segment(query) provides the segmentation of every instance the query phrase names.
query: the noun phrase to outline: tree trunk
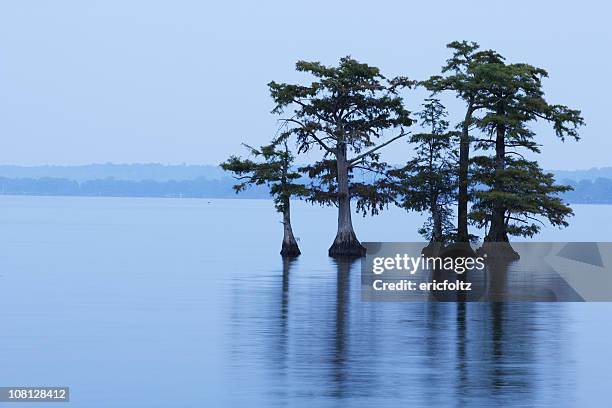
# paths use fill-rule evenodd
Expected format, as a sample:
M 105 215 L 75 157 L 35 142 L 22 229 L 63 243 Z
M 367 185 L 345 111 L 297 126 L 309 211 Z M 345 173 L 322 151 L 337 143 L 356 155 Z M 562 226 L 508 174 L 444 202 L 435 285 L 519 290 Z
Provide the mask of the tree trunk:
M 349 188 L 347 152 L 345 144 L 339 143 L 337 149 L 336 157 L 337 165 L 338 203 L 338 223 L 337 234 L 333 243 L 329 249 L 328 254 L 333 257 L 352 256 L 361 256 L 365 255 L 365 249 L 360 243 L 357 238 L 352 225 Z
M 499 259 L 518 259 L 519 255 L 513 249 L 509 243 L 509 239 L 507 234 L 506 221 L 505 217 L 507 209 L 503 204 L 498 202 L 493 204 L 490 229 L 488 234 L 484 239 L 484 243 L 480 253 L 486 253 L 488 257 Z M 505 158 L 505 125 L 498 124 L 496 130 L 495 153 L 495 170 L 494 191 L 501 192 L 505 191 L 504 182 Z M 502 117 L 505 113 L 503 107 L 498 107 L 496 114 Z M 486 244 L 491 242 L 491 246 Z
M 468 219 L 468 192 L 469 182 L 468 178 L 469 160 L 470 149 L 469 128 L 474 110 L 472 101 L 470 102 L 462 125 L 462 130 L 460 138 L 459 155 L 458 193 L 458 204 L 457 209 L 458 213 L 457 222 L 457 242 L 469 242 Z
M 440 211 L 436 201 L 438 200 L 436 199 L 431 203 L 432 227 L 432 235 L 431 242 L 443 242 L 442 220 Z
M 505 169 L 505 128 L 502 124 L 498 124 L 496 128 L 495 153 L 495 168 L 494 191 L 500 192 L 504 192 L 504 186 L 503 173 Z M 509 242 L 507 234 L 505 220 L 506 209 L 501 203 L 497 202 L 492 205 L 491 224 L 489 232 L 485 238 L 485 241 L 492 242 Z M 504 115 L 504 108 L 498 108 L 496 114 L 500 116 Z
M 425 256 L 428 257 L 438 256 L 441 251 L 444 247 L 444 242 L 442 235 L 442 221 L 441 216 L 437 202 L 437 198 L 433 197 L 430 208 L 432 220 L 432 235 L 430 241 L 426 247 L 422 249 L 421 253 Z
M 283 237 L 282 248 L 280 254 L 284 257 L 294 257 L 300 255 L 300 251 L 292 231 L 290 216 L 290 202 L 287 198 L 284 206 L 283 217 L 284 234 Z

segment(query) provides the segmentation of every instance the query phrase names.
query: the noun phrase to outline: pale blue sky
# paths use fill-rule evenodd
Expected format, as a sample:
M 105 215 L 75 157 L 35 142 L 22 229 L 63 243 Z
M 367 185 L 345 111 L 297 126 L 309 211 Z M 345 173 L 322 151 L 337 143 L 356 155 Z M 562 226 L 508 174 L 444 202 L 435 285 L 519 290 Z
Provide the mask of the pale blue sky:
M 242 140 L 251 144 L 265 143 L 275 131 L 276 123 L 266 85 L 270 80 L 293 81 L 302 77 L 292 71 L 296 59 L 320 60 L 330 65 L 346 54 L 380 67 L 388 75 L 404 74 L 419 80 L 437 72 L 447 56 L 444 46 L 448 41 L 466 39 L 497 49 L 511 61 L 527 62 L 548 69 L 551 77 L 546 83 L 549 100 L 581 108 L 589 126 L 583 129 L 584 140 L 579 143 L 546 143 L 542 163 L 545 168 L 582 168 L 611 165 L 612 137 L 608 124 L 612 86 L 606 78 L 610 72 L 612 33 L 610 26 L 611 7 L 602 1 L 554 2 L 517 1 L 507 2 L 477 1 L 410 2 L 306 1 L 263 2 L 145 1 L 19 1 L 0 1 L 0 164 L 79 164 L 97 162 L 217 163 L 238 149 Z M 389 162 L 402 162 L 410 150 L 403 146 L 386 150 L 385 157 Z M 541 141 L 551 140 L 553 135 L 543 127 Z M 420 95 L 414 94 L 408 105 L 418 106 Z

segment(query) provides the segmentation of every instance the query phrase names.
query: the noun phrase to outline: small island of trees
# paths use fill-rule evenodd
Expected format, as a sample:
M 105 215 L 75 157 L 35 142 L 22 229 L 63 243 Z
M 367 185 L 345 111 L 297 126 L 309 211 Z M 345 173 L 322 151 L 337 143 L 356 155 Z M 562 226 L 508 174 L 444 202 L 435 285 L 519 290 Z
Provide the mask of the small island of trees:
M 284 230 L 281 255 L 289 257 L 300 253 L 290 224 L 290 198 L 295 197 L 319 204 L 336 206 L 338 212 L 337 231 L 328 252 L 332 257 L 363 256 L 365 252 L 352 225 L 352 203 L 362 215 L 375 215 L 391 205 L 429 214 L 428 220 L 418 231 L 435 248 L 452 244 L 468 245 L 479 238 L 469 232 L 469 224 L 486 230 L 480 252 L 496 258 L 515 259 L 519 256 L 510 245 L 509 236 L 533 237 L 547 221 L 551 226 L 566 227 L 573 212 L 558 194 L 571 190 L 570 186 L 556 184 L 552 174 L 544 172 L 536 161 L 527 159 L 524 153 L 539 154 L 542 148 L 535 140 L 536 134 L 530 125 L 536 121 L 550 123 L 553 134 L 561 140 L 579 140 L 578 128 L 584 125 L 580 111 L 546 101 L 542 81 L 548 76 L 547 71 L 525 63 L 509 63 L 495 50 L 483 50 L 474 42 L 461 41 L 448 44 L 451 55 L 439 73 L 419 82 L 404 76 L 386 78 L 377 67 L 344 56 L 337 66 L 326 66 L 318 62 L 297 61 L 296 70 L 312 77 L 308 84 L 291 84 L 273 81 L 268 84 L 274 104 L 273 114 L 278 115 L 280 126 L 270 144 L 257 149 L 246 145 L 252 158 L 231 157 L 220 166 L 234 174 L 238 181 L 234 188 L 238 193 L 250 185 L 267 185 L 282 218 Z M 381 160 L 381 151 L 391 144 L 406 147 L 406 163 L 393 166 Z M 426 89 L 431 95 L 422 102 L 420 111 L 412 113 L 406 108 L 405 93 L 416 88 Z M 441 99 L 450 94 L 462 102 L 464 111 L 454 113 L 460 120 L 450 124 L 448 111 Z M 297 156 L 313 151 L 320 151 L 319 160 L 296 167 L 293 148 Z M 356 170 L 372 173 L 371 181 L 355 177 Z

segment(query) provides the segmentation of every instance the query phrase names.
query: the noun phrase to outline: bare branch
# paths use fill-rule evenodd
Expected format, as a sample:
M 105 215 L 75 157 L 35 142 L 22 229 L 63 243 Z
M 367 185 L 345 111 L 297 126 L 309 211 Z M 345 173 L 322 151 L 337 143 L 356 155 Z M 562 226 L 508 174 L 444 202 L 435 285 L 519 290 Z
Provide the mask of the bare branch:
M 541 225 L 545 226 L 545 223 L 539 219 L 532 217 L 528 216 L 525 214 L 520 214 L 524 217 L 529 220 L 540 223 Z M 520 218 L 509 216 L 506 217 L 509 219 L 515 221 L 524 223 L 528 223 L 529 222 L 525 220 Z
M 386 177 L 384 178 L 389 178 L 384 171 L 379 170 L 357 165 L 353 165 L 352 168 L 360 169 L 366 171 L 367 171 L 384 176 Z
M 513 151 L 507 151 L 506 154 L 514 154 L 520 157 L 524 160 L 526 160 L 524 156 L 521 154 L 517 152 Z
M 400 134 L 385 142 L 369 150 L 364 153 L 359 155 L 352 159 L 348 161 L 349 166 L 351 166 L 360 160 L 367 156 L 384 147 L 394 141 L 409 134 L 409 132 L 405 132 L 403 130 Z
M 335 154 L 335 149 L 333 149 L 328 146 L 317 136 L 315 132 L 312 131 L 307 129 L 305 125 L 301 122 L 295 119 L 289 118 L 285 118 L 287 119 L 281 119 L 282 121 L 295 123 L 299 125 L 302 129 L 303 130 L 309 133 L 312 138 L 322 147 L 327 151 L 330 153 Z

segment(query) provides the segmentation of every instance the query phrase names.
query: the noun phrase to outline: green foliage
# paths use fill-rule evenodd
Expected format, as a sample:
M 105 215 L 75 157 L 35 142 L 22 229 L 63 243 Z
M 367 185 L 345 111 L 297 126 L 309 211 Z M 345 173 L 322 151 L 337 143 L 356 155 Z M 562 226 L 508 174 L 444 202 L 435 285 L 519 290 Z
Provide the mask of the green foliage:
M 295 182 L 301 177 L 299 172 L 292 170 L 291 165 L 295 159 L 288 148 L 286 141 L 277 139 L 270 144 L 257 149 L 250 146 L 244 145 L 255 160 L 232 156 L 226 161 L 220 165 L 224 170 L 234 173 L 238 183 L 233 186 L 237 194 L 252 185 L 268 185 L 278 212 L 284 212 L 288 207 L 290 198 L 296 196 L 308 196 L 308 189 L 303 184 Z
M 555 185 L 551 175 L 543 173 L 536 163 L 525 160 L 521 150 L 540 154 L 540 147 L 534 140 L 536 135 L 529 125 L 536 121 L 545 121 L 551 123 L 555 133 L 561 140 L 579 138 L 577 129 L 584 124 L 580 112 L 561 105 L 552 105 L 545 100 L 541 81 L 549 75 L 545 70 L 526 64 L 507 64 L 504 57 L 492 50 L 481 50 L 475 42 L 457 41 L 446 45 L 453 52 L 442 69 L 442 75 L 434 76 L 420 83 L 435 94 L 449 90 L 466 103 L 466 111 L 463 119 L 457 127 L 461 129 L 459 167 L 459 185 L 458 202 L 463 204 L 463 214 L 467 214 L 467 203 L 471 190 L 475 190 L 471 218 L 479 226 L 491 224 L 494 217 L 499 221 L 500 214 L 504 215 L 503 229 L 498 236 L 511 235 L 531 236 L 539 231 L 540 218 L 546 219 L 553 225 L 564 226 L 572 211 L 555 196 L 560 192 L 565 191 L 566 187 Z M 492 151 L 490 158 L 482 156 L 470 161 L 469 154 L 470 144 L 475 143 L 476 148 L 484 152 Z M 470 180 L 470 168 L 474 173 L 474 179 Z
M 368 161 L 367 167 L 363 164 L 349 167 L 348 188 L 350 198 L 356 202 L 356 210 L 364 216 L 368 214 L 376 215 L 388 205 L 394 203 L 397 192 L 395 187 L 386 180 L 385 170 L 389 167 L 387 163 L 378 161 L 378 154 L 376 160 Z M 336 160 L 331 159 L 322 159 L 310 165 L 301 167 L 299 171 L 307 175 L 311 180 L 311 184 L 309 188 L 310 193 L 307 200 L 313 203 L 327 205 L 335 205 L 338 199 L 337 168 Z M 365 173 L 374 174 L 370 180 L 366 180 Z M 359 181 L 354 180 L 359 177 Z
M 368 212 L 375 214 L 393 200 L 391 192 L 377 177 L 373 182 L 355 181 L 353 172 L 360 170 L 382 174 L 387 165 L 381 161 L 376 151 L 394 140 L 407 135 L 405 128 L 412 124 L 410 114 L 404 107 L 402 98 L 398 93 L 400 89 L 412 86 L 416 83 L 402 76 L 388 80 L 380 73 L 379 69 L 357 61 L 349 57 L 341 58 L 338 66 L 330 67 L 317 62 L 298 61 L 296 70 L 312 75 L 314 79 L 309 85 L 302 85 L 270 82 L 269 87 L 275 106 L 273 113 L 281 114 L 290 109 L 291 116 L 281 119 L 287 127 L 281 137 L 297 136 L 298 153 L 306 152 L 314 148 L 320 149 L 324 156 L 318 161 L 301 169 L 312 179 L 310 200 L 322 204 L 337 204 L 339 196 L 348 181 L 348 195 L 357 200 L 357 207 L 364 215 Z M 376 145 L 376 140 L 386 135 L 396 129 L 396 135 L 386 142 Z M 348 179 L 338 172 L 339 167 L 348 173 Z
M 447 46 L 453 53 L 442 68 L 443 75 L 435 75 L 424 81 L 420 82 L 421 85 L 434 93 L 446 91 L 454 91 L 456 95 L 467 103 L 470 110 L 476 110 L 481 107 L 478 102 L 483 90 L 486 79 L 481 76 L 481 67 L 488 64 L 503 63 L 504 58 L 496 52 L 492 50 L 487 50 L 479 51 L 479 46 L 476 42 L 456 41 L 448 44 Z
M 543 173 L 536 162 L 525 160 L 521 149 L 534 153 L 540 153 L 540 147 L 534 140 L 536 135 L 530 126 L 535 121 L 541 120 L 551 123 L 556 135 L 563 140 L 567 138 L 578 139 L 578 128 L 584 124 L 580 112 L 561 105 L 551 105 L 545 100 L 541 81 L 549 75 L 545 70 L 526 64 L 507 64 L 503 61 L 481 65 L 477 69 L 482 84 L 477 103 L 482 106 L 482 114 L 473 121 L 483 136 L 476 141 L 476 146 L 483 151 L 492 151 L 492 156 L 475 158 L 476 180 L 489 190 L 477 191 L 471 217 L 479 226 L 493 220 L 493 214 L 502 212 L 504 218 L 502 234 L 532 236 L 538 232 L 541 224 L 541 218 L 547 219 L 553 226 L 567 226 L 566 218 L 573 213 L 556 195 L 570 188 L 563 186 L 555 185 L 552 175 Z
M 474 175 L 475 181 L 484 187 L 474 192 L 475 201 L 470 215 L 472 220 L 481 228 L 488 225 L 493 208 L 500 206 L 506 208 L 505 219 L 506 228 L 509 235 L 531 237 L 539 232 L 543 224 L 542 219 L 546 220 L 553 226 L 564 227 L 568 225 L 567 218 L 573 214 L 571 208 L 564 204 L 558 194 L 572 190 L 571 186 L 557 185 L 552 174 L 543 172 L 536 162 L 507 157 L 505 161 L 506 166 L 504 170 L 495 172 L 495 159 L 485 156 L 479 156 L 473 159 L 478 168 Z M 502 180 L 501 189 L 494 187 L 500 179 Z
M 416 145 L 415 151 L 416 157 L 401 168 L 388 171 L 388 175 L 395 190 L 399 194 L 398 203 L 404 209 L 430 213 L 425 225 L 418 231 L 427 239 L 440 242 L 447 241 L 453 234 L 454 227 L 451 221 L 451 204 L 455 201 L 456 189 L 457 156 L 454 148 L 456 136 L 456 132 L 448 132 L 447 112 L 439 99 L 427 99 L 423 106 L 423 110 L 418 114 L 421 126 L 430 132 L 411 135 L 409 142 Z
M 479 75 L 483 80 L 479 102 L 485 110 L 485 114 L 475 121 L 476 126 L 486 134 L 492 136 L 501 127 L 504 132 L 508 147 L 522 147 L 537 153 L 541 152 L 534 141 L 535 134 L 529 127 L 530 123 L 539 120 L 543 120 L 551 123 L 556 134 L 562 141 L 566 138 L 579 139 L 577 128 L 585 124 L 579 112 L 562 105 L 551 105 L 545 100 L 542 88 L 542 80 L 548 76 L 545 70 L 526 64 L 506 64 L 502 62 L 478 66 Z M 492 145 L 495 141 L 491 138 L 487 140 L 479 140 L 478 146 L 486 148 L 487 144 Z
M 446 45 L 453 53 L 442 68 L 442 75 L 436 75 L 420 83 L 435 94 L 445 91 L 452 92 L 465 103 L 465 110 L 463 114 L 463 119 L 457 126 L 460 130 L 458 148 L 457 185 L 457 228 L 455 238 L 457 242 L 475 241 L 475 237 L 468 233 L 468 205 L 471 182 L 469 173 L 470 153 L 474 115 L 483 107 L 479 102 L 481 97 L 484 80 L 480 74 L 480 67 L 484 65 L 502 62 L 503 58 L 497 53 L 491 50 L 480 51 L 477 43 L 464 41 L 460 42 L 456 41 Z
M 232 156 L 220 166 L 234 173 L 239 181 L 234 187 L 237 193 L 252 185 L 268 185 L 279 211 L 287 210 L 290 196 L 302 196 L 312 202 L 350 210 L 350 198 L 356 201 L 358 212 L 376 214 L 392 202 L 408 210 L 427 212 L 431 215 L 419 232 L 431 241 L 468 240 L 468 201 L 472 200 L 470 220 L 479 227 L 494 226 L 496 232 L 487 238 L 507 241 L 507 235 L 533 237 L 547 220 L 552 226 L 565 227 L 572 211 L 558 196 L 572 187 L 555 184 L 552 174 L 543 172 L 536 161 L 527 160 L 523 155 L 541 153 L 532 124 L 539 121 L 548 122 L 559 139 L 579 139 L 578 129 L 584 124 L 580 111 L 548 102 L 544 97 L 543 82 L 548 75 L 545 70 L 523 63 L 507 63 L 504 57 L 492 50 L 482 50 L 475 42 L 459 41 L 446 45 L 452 53 L 440 73 L 418 83 L 433 93 L 418 115 L 424 132 L 410 135 L 409 142 L 415 146 L 416 157 L 396 170 L 380 159 L 380 149 L 398 139 L 409 136 L 407 129 L 414 124 L 410 112 L 406 109 L 400 91 L 418 85 L 405 77 L 385 78 L 378 68 L 357 61 L 349 57 L 342 58 L 337 66 L 327 66 L 317 62 L 298 61 L 295 70 L 308 74 L 311 79 L 306 84 L 268 83 L 275 104 L 272 113 L 283 116 L 280 134 L 271 144 L 257 149 L 247 146 L 252 157 L 248 159 Z M 456 127 L 450 127 L 444 106 L 433 96 L 449 90 L 465 103 L 465 111 Z M 296 170 L 292 170 L 293 157 L 287 146 L 288 140 L 296 140 L 298 154 L 320 152 L 316 160 Z M 453 227 L 451 207 L 458 203 L 458 227 Z M 303 173 L 311 179 L 308 188 L 298 182 Z M 470 148 L 476 148 L 479 155 L 470 160 Z

